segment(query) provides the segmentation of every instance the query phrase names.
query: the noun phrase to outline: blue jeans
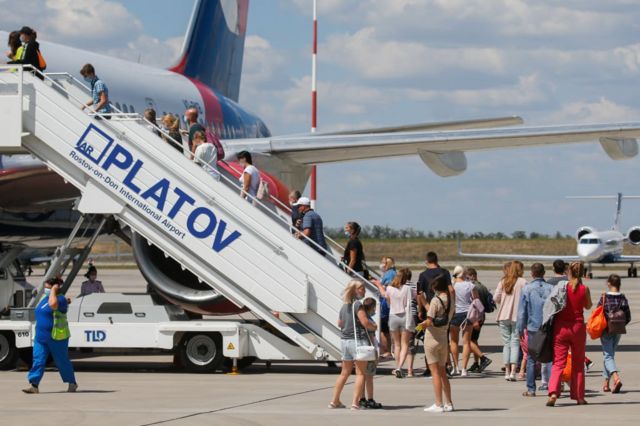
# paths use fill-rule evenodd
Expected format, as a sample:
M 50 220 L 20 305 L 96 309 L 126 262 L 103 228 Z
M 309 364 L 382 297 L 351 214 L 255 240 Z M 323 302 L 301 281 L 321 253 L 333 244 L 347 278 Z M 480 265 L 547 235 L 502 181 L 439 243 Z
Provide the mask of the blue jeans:
M 73 367 L 68 354 L 68 339 L 58 341 L 51 339 L 45 343 L 34 340 L 33 351 L 33 359 L 32 366 L 28 374 L 28 382 L 38 386 L 44 374 L 49 354 L 51 354 L 62 379 L 64 383 L 76 383 Z
M 618 372 L 615 361 L 615 352 L 620 341 L 621 335 L 617 334 L 610 334 L 606 332 L 601 336 L 601 341 L 604 358 L 604 362 L 603 375 L 606 380 L 611 378 L 612 373 Z
M 536 393 L 536 363 L 531 356 L 528 356 L 527 361 L 526 371 L 527 391 Z M 551 374 L 551 370 L 552 362 L 541 364 L 541 381 L 543 386 L 548 386 L 548 382 Z M 531 336 L 533 332 L 529 331 L 529 336 Z
M 520 343 L 517 330 L 516 323 L 515 321 L 503 320 L 498 322 L 503 341 L 503 359 L 504 365 L 511 364 L 517 364 L 520 351 Z

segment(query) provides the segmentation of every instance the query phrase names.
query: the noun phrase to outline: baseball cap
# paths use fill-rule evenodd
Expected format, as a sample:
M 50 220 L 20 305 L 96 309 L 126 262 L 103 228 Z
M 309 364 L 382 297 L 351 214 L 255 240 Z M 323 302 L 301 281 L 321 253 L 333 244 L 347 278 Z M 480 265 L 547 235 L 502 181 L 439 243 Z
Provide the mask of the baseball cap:
M 309 198 L 305 197 L 300 197 L 297 202 L 294 203 L 293 206 L 302 206 L 300 205 L 306 206 L 310 206 L 311 204 Z

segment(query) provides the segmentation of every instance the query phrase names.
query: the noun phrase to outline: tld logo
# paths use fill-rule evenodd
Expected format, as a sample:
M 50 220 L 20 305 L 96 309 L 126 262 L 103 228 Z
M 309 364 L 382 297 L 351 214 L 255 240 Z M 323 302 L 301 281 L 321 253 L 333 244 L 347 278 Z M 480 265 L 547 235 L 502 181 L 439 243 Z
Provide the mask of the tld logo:
M 85 330 L 86 341 L 89 342 L 102 342 L 106 340 L 106 332 L 102 330 Z
M 76 144 L 76 149 L 87 158 L 96 164 L 99 164 L 105 154 L 113 142 L 113 138 L 112 138 L 100 129 L 91 123 Z

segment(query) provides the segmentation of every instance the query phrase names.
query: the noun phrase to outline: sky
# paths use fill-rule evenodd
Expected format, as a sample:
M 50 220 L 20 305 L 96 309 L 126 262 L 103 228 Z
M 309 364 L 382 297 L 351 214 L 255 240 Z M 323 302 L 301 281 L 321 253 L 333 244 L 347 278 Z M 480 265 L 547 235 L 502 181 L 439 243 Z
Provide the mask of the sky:
M 319 0 L 318 131 L 326 131 L 511 115 L 521 115 L 527 125 L 640 121 L 640 96 L 637 88 L 640 73 L 640 8 L 637 0 L 393 0 Z M 354 219 L 364 225 L 386 225 L 431 231 L 510 232 L 516 230 L 572 233 L 583 224 L 606 230 L 612 223 L 615 202 L 566 200 L 565 195 L 640 195 L 638 159 L 616 162 L 609 159 L 597 143 L 568 146 L 490 151 L 468 154 L 468 170 L 459 177 L 439 178 L 416 157 L 391 158 L 319 166 L 318 209 L 328 227 Z M 40 38 L 163 67 L 172 64 L 179 51 L 193 4 L 192 0 L 34 0 L 30 1 L 0 0 L 1 9 L 0 28 L 7 30 L 27 23 L 37 29 Z M 263 118 L 274 134 L 307 132 L 310 126 L 311 0 L 252 0 L 250 6 L 240 103 Z M 640 223 L 640 201 L 628 200 L 623 210 L 622 230 Z

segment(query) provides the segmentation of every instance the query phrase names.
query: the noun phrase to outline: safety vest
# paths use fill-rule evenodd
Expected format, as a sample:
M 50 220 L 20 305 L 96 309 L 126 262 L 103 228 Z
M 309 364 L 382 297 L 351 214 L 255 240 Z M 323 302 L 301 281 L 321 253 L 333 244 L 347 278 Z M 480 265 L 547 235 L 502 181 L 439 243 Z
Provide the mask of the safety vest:
M 70 339 L 70 330 L 68 325 L 67 316 L 66 314 L 56 310 L 53 313 L 53 325 L 52 329 L 51 334 L 52 339 L 57 341 L 61 340 Z
M 24 45 L 20 45 L 16 51 L 16 53 L 14 57 L 14 60 L 21 60 L 25 58 L 23 58 L 24 52 Z

